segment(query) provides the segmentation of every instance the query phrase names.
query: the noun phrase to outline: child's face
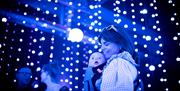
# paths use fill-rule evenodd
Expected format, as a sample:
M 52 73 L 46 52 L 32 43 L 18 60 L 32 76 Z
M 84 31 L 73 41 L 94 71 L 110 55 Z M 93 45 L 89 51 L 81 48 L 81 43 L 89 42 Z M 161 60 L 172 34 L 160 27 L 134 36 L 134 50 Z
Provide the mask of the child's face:
M 96 67 L 104 63 L 105 61 L 104 55 L 102 53 L 97 52 L 93 53 L 90 57 L 89 61 L 89 65 L 88 66 Z

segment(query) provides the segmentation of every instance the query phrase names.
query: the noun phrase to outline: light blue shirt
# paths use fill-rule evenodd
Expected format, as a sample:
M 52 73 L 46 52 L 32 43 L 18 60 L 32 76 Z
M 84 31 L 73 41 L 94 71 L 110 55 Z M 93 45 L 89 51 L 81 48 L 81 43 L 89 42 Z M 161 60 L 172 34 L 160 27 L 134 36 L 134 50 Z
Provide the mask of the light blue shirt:
M 134 89 L 133 82 L 136 78 L 137 76 L 137 70 L 135 66 L 137 65 L 130 54 L 131 53 L 129 53 L 125 51 L 119 54 L 113 55 L 108 61 L 107 59 L 107 63 L 105 67 L 104 68 L 102 76 L 102 79 L 100 79 L 96 82 L 96 86 L 98 86 L 98 83 L 102 83 L 100 85 L 100 91 L 133 91 Z

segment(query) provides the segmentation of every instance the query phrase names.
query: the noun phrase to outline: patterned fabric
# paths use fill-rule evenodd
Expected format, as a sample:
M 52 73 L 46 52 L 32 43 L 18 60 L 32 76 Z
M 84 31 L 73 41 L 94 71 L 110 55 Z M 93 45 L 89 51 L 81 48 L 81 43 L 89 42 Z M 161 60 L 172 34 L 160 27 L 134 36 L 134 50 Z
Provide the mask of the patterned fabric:
M 134 90 L 133 81 L 136 79 L 137 75 L 137 71 L 136 67 L 137 65 L 130 54 L 127 52 L 125 51 L 119 54 L 113 55 L 107 62 L 106 67 L 105 65 L 104 70 L 102 75 L 102 79 L 100 79 L 96 82 L 96 86 L 98 86 L 100 83 L 100 91 L 132 91 Z

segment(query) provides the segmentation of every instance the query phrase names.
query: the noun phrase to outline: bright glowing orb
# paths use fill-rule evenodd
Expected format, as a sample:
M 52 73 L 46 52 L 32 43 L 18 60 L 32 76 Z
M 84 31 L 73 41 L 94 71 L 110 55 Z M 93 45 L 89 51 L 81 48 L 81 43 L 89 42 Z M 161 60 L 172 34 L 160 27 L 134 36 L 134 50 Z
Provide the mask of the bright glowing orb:
M 155 67 L 156 66 L 152 65 L 150 66 L 149 67 L 150 72 L 151 71 L 155 71 Z
M 73 42 L 80 42 L 83 38 L 83 34 L 82 30 L 81 30 L 78 28 L 72 28 L 74 29 L 70 30 L 69 34 L 68 39 L 69 40 Z

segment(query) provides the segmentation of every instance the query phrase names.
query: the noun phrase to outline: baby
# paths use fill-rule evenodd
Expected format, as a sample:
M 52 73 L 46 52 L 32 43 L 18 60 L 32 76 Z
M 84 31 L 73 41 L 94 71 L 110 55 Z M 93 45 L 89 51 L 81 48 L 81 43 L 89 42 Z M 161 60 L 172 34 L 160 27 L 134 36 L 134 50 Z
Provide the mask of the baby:
M 96 67 L 104 63 L 105 63 L 105 59 L 103 54 L 99 52 L 95 52 L 92 54 L 91 55 L 89 59 L 89 63 L 88 66 L 95 67 Z
M 91 54 L 89 59 L 89 63 L 85 73 L 84 82 L 84 91 L 88 91 L 88 89 L 91 91 L 95 91 L 97 90 L 95 86 L 95 84 L 96 80 L 100 78 L 101 77 L 103 68 L 106 62 L 105 58 L 103 54 L 99 52 L 95 52 Z

